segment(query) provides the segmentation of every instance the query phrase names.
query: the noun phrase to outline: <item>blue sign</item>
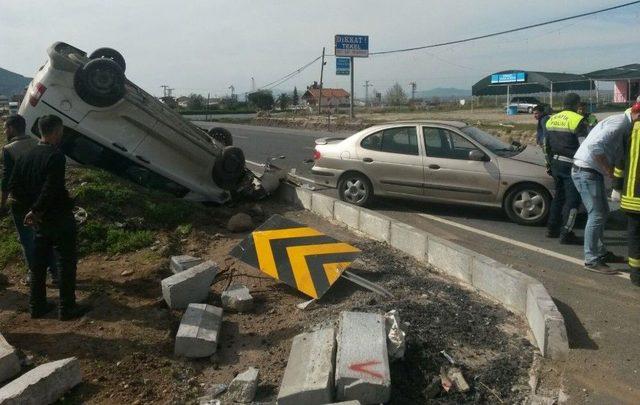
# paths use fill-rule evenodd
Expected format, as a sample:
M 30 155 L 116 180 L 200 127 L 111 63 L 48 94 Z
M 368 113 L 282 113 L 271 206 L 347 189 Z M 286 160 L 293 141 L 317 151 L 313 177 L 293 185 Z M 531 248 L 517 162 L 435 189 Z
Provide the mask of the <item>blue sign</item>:
M 335 35 L 335 55 L 339 57 L 369 57 L 369 37 L 364 35 L 340 35 Z
M 516 73 L 492 74 L 491 77 L 491 84 L 521 83 L 526 81 L 526 72 L 514 72 Z
M 336 75 L 350 75 L 350 58 L 336 58 Z

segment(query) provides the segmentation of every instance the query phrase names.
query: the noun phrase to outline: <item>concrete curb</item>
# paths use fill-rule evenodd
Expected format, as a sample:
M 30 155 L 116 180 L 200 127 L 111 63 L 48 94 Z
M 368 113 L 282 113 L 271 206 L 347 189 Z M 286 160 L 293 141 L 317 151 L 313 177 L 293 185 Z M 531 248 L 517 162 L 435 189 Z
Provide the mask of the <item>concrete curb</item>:
M 542 355 L 554 359 L 562 360 L 566 358 L 569 350 L 565 323 L 563 318 L 544 286 L 537 280 L 490 258 L 477 253 L 454 243 L 373 211 L 345 203 L 334 198 L 306 189 L 283 183 L 279 190 L 279 197 L 286 202 L 302 207 L 330 220 L 358 231 L 375 240 L 388 243 L 393 247 L 440 271 L 474 287 L 478 291 L 494 299 L 513 312 L 525 317 Z

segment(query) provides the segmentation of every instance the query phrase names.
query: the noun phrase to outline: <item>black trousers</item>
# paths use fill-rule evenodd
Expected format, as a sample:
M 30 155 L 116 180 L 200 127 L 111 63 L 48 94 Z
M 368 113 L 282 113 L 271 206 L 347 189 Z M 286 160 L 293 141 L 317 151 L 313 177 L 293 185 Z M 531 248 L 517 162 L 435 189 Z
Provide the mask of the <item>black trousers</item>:
M 628 220 L 628 261 L 631 268 L 640 269 L 640 213 L 636 213 L 626 212 Z
M 574 226 L 577 210 L 581 203 L 581 198 L 575 186 L 571 177 L 572 163 L 559 161 L 554 159 L 551 163 L 551 170 L 555 185 L 555 196 L 552 201 L 547 226 L 548 230 L 557 231 L 564 233 L 571 232 Z
M 35 233 L 34 263 L 31 276 L 30 295 L 30 304 L 31 310 L 40 310 L 46 306 L 46 271 L 48 264 L 49 253 L 53 248 L 59 259 L 59 278 L 58 282 L 60 299 L 59 308 L 61 312 L 72 310 L 76 302 L 75 296 L 77 261 L 77 229 L 73 214 L 69 212 L 54 220 L 46 221 L 39 225 Z

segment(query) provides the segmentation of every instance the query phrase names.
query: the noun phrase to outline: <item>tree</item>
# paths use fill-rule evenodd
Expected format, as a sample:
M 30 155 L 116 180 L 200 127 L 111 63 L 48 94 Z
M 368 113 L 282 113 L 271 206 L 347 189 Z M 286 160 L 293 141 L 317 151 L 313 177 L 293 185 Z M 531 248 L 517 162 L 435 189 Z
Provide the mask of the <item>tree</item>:
M 395 106 L 399 105 L 403 105 L 407 103 L 407 97 L 405 93 L 400 84 L 396 82 L 392 87 L 388 89 L 385 96 L 385 100 L 387 104 Z
M 290 103 L 291 100 L 288 94 L 284 93 L 281 93 L 277 100 L 282 111 L 285 111 Z
M 297 89 L 297 87 L 294 87 L 292 99 L 292 103 L 295 107 L 296 106 L 299 104 L 299 97 Z
M 192 93 L 188 96 L 187 107 L 188 109 L 193 110 L 199 110 L 203 109 L 205 102 L 205 98 L 201 95 L 193 93 Z
M 270 110 L 273 108 L 275 101 L 272 92 L 268 90 L 261 90 L 249 94 L 247 98 L 250 103 L 257 108 L 261 110 Z

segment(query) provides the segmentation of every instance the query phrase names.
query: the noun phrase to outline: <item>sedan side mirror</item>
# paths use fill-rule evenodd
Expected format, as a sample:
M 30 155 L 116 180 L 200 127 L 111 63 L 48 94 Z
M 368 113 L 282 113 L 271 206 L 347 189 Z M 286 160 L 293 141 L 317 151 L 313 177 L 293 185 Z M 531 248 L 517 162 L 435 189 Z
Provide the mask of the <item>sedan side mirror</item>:
M 475 149 L 476 150 L 471 150 L 469 153 L 469 160 L 476 161 L 488 161 L 490 160 L 488 156 L 483 152 L 479 150 Z

